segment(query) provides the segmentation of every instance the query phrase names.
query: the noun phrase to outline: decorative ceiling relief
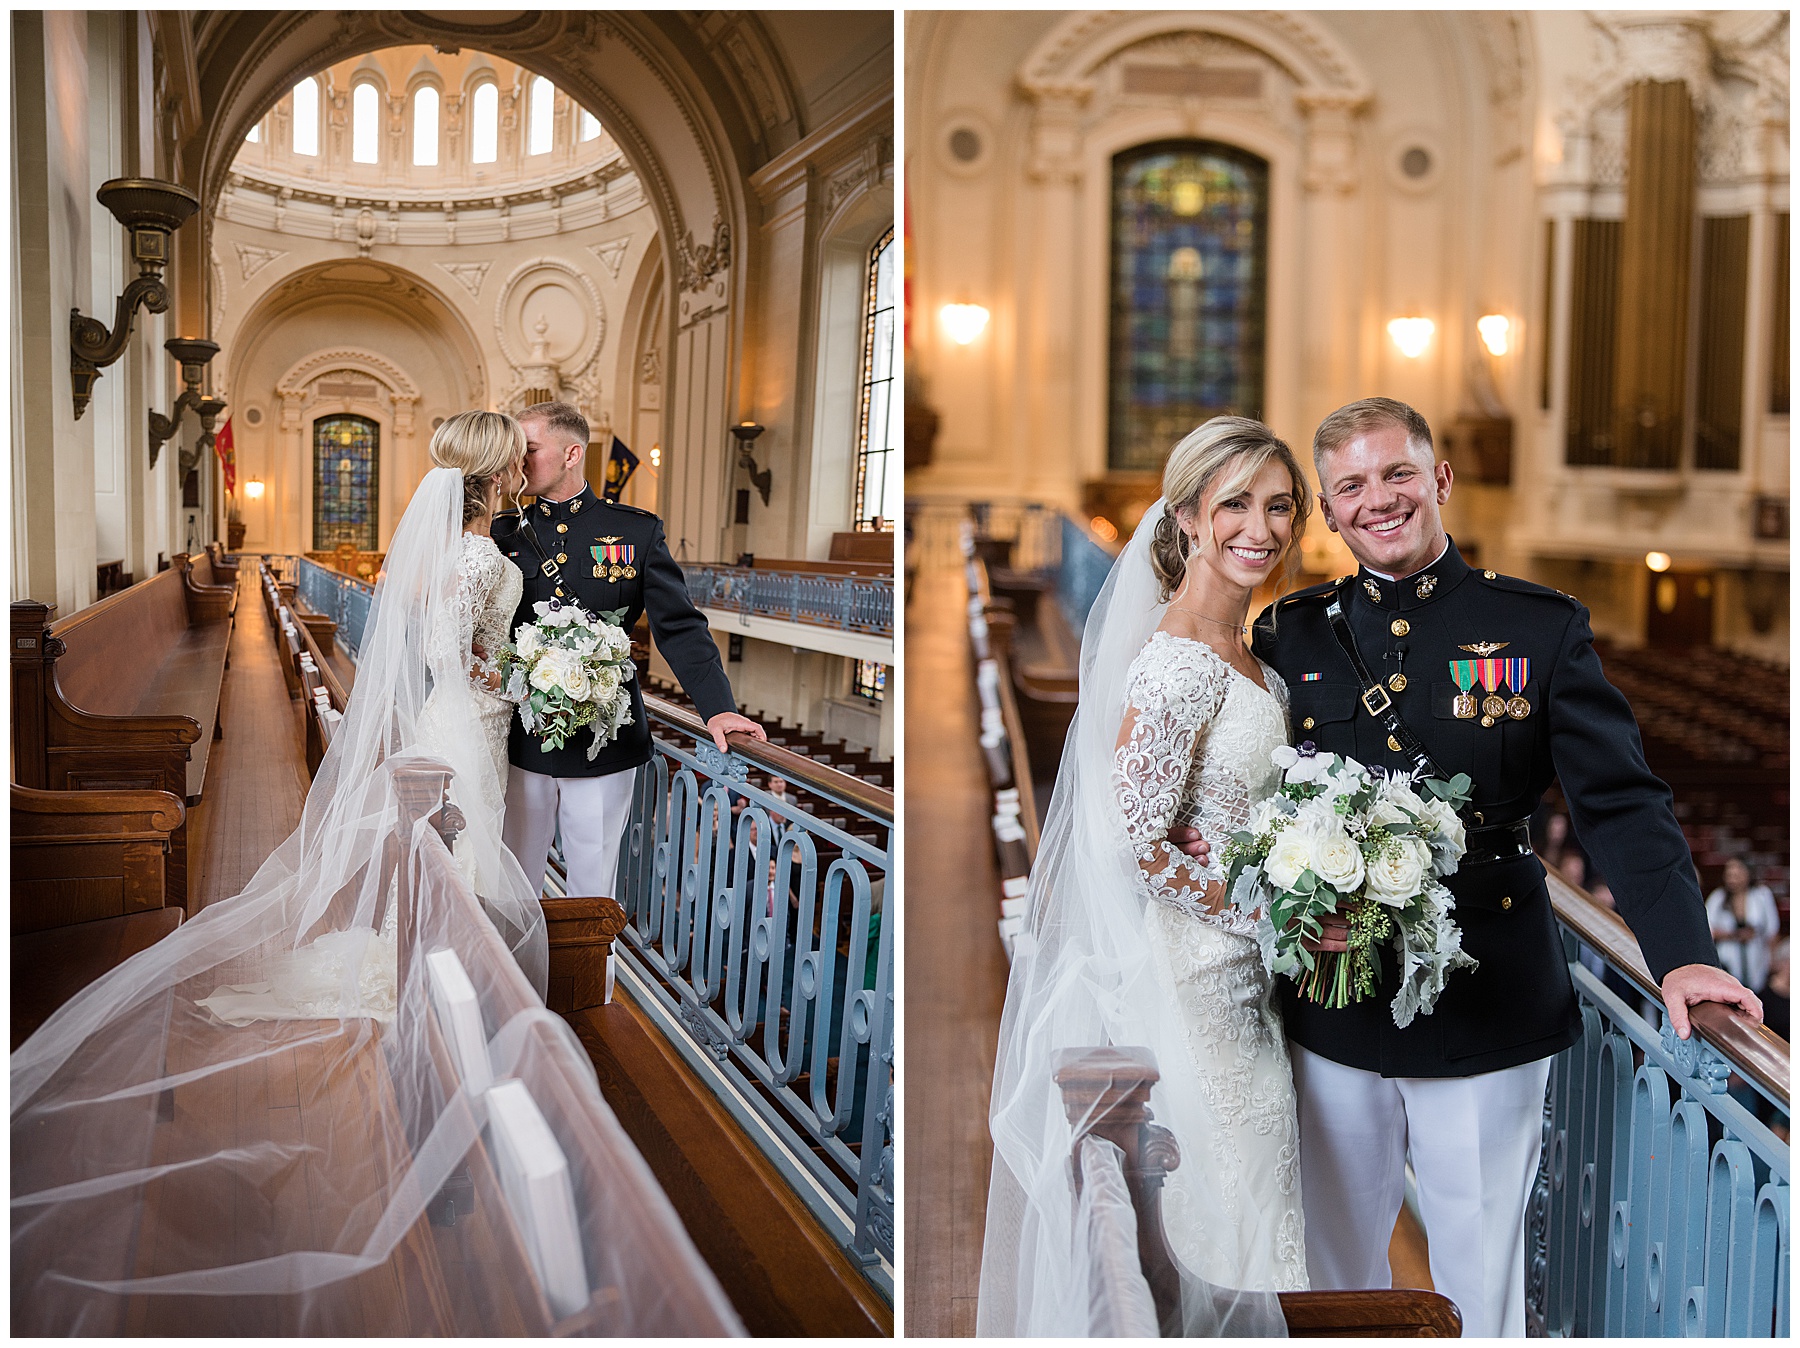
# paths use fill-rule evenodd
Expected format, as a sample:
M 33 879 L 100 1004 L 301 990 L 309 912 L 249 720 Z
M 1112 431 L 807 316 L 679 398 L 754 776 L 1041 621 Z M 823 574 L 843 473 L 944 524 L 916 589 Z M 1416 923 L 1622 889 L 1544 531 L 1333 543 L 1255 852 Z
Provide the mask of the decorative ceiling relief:
M 437 263 L 438 267 L 454 278 L 473 297 L 478 297 L 486 275 L 492 265 L 491 261 L 465 262 Z
M 632 239 L 628 236 L 591 246 L 590 250 L 595 254 L 606 267 L 612 278 L 618 279 L 622 263 Z
M 234 246 L 239 260 L 243 279 L 248 280 L 272 262 L 287 255 L 287 251 L 255 246 L 239 242 Z
M 711 243 L 697 246 L 690 230 L 678 245 L 678 261 L 681 290 L 699 292 L 729 267 L 731 240 L 729 224 L 715 217 Z M 723 289 L 721 284 L 717 289 L 722 297 Z
M 597 356 L 605 336 L 605 314 L 598 288 L 590 277 L 562 258 L 544 257 L 522 263 L 506 279 L 495 308 L 495 329 L 502 352 L 514 369 L 522 372 L 529 366 L 544 377 L 537 387 L 558 387 L 558 379 L 571 379 L 585 371 Z

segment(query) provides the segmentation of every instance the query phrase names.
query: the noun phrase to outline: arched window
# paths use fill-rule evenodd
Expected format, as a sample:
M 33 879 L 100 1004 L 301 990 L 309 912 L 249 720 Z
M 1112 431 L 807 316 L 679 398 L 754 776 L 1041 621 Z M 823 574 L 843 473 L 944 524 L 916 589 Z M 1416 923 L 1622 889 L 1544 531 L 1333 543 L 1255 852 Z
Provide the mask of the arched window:
M 896 290 L 894 232 L 891 226 L 869 253 L 866 277 L 861 409 L 854 508 L 856 530 L 893 530 L 903 511 L 903 477 L 901 469 L 899 410 L 895 404 Z
M 1210 141 L 1170 141 L 1134 147 L 1113 160 L 1110 375 L 1109 466 L 1115 470 L 1159 471 L 1173 443 L 1215 414 L 1262 417 L 1267 269 L 1268 164 L 1242 149 Z
M 380 121 L 380 94 L 372 82 L 364 81 L 354 86 L 352 97 L 352 124 L 353 162 L 373 164 L 379 161 Z
M 260 134 L 261 126 L 260 122 L 252 126 L 246 137 L 246 142 L 253 144 L 260 143 Z
M 426 86 L 419 89 L 415 95 L 413 146 L 413 164 L 421 166 L 435 166 L 438 162 L 438 129 L 439 95 L 435 88 Z
M 530 87 L 528 117 L 528 135 L 527 154 L 534 155 L 551 152 L 553 141 L 553 110 L 554 88 L 548 79 L 540 76 L 533 79 Z
M 360 550 L 375 550 L 377 537 L 379 426 L 365 417 L 339 415 L 321 418 L 314 423 L 314 476 L 313 481 L 314 551 L 330 551 L 346 543 Z
M 320 109 L 319 85 L 315 78 L 307 77 L 294 87 L 292 95 L 293 105 L 293 152 L 300 155 L 315 156 L 319 153 L 319 131 Z
M 598 137 L 601 131 L 601 126 L 597 118 L 583 107 L 580 113 L 580 123 L 579 140 L 582 144 Z
M 496 163 L 498 138 L 498 91 L 496 83 L 484 82 L 476 88 L 473 98 L 471 150 L 471 163 Z

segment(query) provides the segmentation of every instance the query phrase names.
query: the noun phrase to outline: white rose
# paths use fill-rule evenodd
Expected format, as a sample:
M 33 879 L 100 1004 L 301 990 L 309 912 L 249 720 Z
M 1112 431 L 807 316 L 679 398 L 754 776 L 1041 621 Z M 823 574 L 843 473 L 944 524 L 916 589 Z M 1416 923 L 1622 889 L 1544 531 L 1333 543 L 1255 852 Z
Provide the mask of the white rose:
M 1258 803 L 1253 809 L 1247 824 L 1248 831 L 1258 836 L 1269 830 L 1274 823 L 1286 815 L 1282 805 L 1283 797 L 1271 796 Z
M 598 697 L 610 696 L 618 690 L 621 680 L 618 668 L 608 665 L 604 665 L 590 671 L 590 679 Z
M 1389 778 L 1384 785 L 1383 794 L 1384 799 L 1406 812 L 1415 819 L 1421 817 L 1425 811 L 1425 803 L 1403 778 Z
M 1363 883 L 1364 862 L 1360 849 L 1341 827 L 1317 829 L 1311 840 L 1311 868 L 1320 879 L 1347 896 Z
M 1367 897 L 1391 906 L 1401 907 L 1422 889 L 1425 873 L 1415 848 L 1402 844 L 1367 865 Z
M 1409 824 L 1414 821 L 1398 806 L 1388 799 L 1382 798 L 1376 801 L 1369 811 L 1369 820 L 1372 826 L 1383 827 Z
M 589 672 L 577 657 L 571 660 L 567 669 L 562 676 L 563 687 L 570 697 L 578 703 L 589 699 L 593 691 Z
M 1311 859 L 1311 841 L 1307 831 L 1293 824 L 1279 833 L 1263 868 L 1270 883 L 1279 890 L 1291 890 L 1303 871 L 1308 869 Z
M 1434 799 L 1425 805 L 1424 821 L 1431 830 L 1452 846 L 1453 850 L 1459 855 L 1466 850 L 1466 830 L 1462 820 L 1448 803 L 1440 799 Z
M 1429 844 L 1421 838 L 1414 835 L 1401 839 L 1413 852 L 1420 866 L 1422 872 L 1429 873 L 1432 865 L 1432 850 Z
M 571 673 L 578 668 L 578 661 L 571 652 L 552 647 L 543 651 L 534 663 L 530 677 L 533 686 L 543 691 L 568 691 Z

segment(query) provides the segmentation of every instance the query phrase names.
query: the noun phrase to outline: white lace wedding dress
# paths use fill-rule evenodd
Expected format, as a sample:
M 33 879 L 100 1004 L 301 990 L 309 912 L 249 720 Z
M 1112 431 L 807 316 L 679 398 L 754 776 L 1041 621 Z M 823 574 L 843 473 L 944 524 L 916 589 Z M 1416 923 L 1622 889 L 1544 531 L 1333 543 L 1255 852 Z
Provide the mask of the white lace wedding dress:
M 473 761 L 479 765 L 476 796 L 497 819 L 503 813 L 508 769 L 507 742 L 514 704 L 489 691 L 478 675 L 492 667 L 492 656 L 510 636 L 510 622 L 523 593 L 523 577 L 486 534 L 462 533 L 455 596 L 435 614 L 427 645 L 433 676 L 467 678 L 477 716 L 475 725 L 449 708 L 469 706 L 435 686 L 420 709 L 416 725 L 416 751 L 448 761 Z M 365 1015 L 386 1024 L 396 1007 L 397 905 L 389 902 L 379 931 L 357 926 L 328 933 L 275 961 L 265 981 L 223 986 L 198 1003 L 229 1024 L 244 1025 L 260 1020 L 323 1019 Z M 472 848 L 459 838 L 454 859 L 478 895 L 494 893 L 490 878 L 481 874 Z M 475 736 L 481 751 L 472 754 L 451 752 L 453 743 Z M 479 661 L 471 653 L 477 643 L 490 655 Z
M 1165 838 L 1173 824 L 1194 826 L 1216 847 L 1246 824 L 1252 804 L 1273 792 L 1279 775 L 1269 753 L 1288 742 L 1287 687 L 1267 664 L 1261 666 L 1267 690 L 1236 670 L 1207 644 L 1159 631 L 1145 644 L 1128 671 L 1126 729 L 1115 757 L 1113 789 L 1149 901 L 1144 910 L 1155 977 L 1179 1011 L 1188 1062 L 1160 1064 L 1164 1076 L 1186 1069 L 1195 1075 L 1208 1117 L 1200 1121 L 1204 1152 L 1192 1155 L 1196 1130 L 1189 1128 L 1189 1151 L 1165 1183 L 1164 1223 L 1175 1253 L 1192 1272 L 1220 1285 L 1280 1291 L 1306 1288 L 1295 1100 L 1285 1036 L 1250 920 L 1233 910 L 1213 913 L 1200 901 L 1210 876 Z

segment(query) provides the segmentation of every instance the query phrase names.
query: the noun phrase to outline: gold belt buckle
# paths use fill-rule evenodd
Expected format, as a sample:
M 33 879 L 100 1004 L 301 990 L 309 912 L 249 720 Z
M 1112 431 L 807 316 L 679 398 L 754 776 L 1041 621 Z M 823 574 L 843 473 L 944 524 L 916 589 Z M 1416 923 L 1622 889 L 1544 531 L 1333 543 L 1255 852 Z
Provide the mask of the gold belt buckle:
M 1378 684 L 1364 691 L 1360 696 L 1360 700 L 1368 713 L 1372 716 L 1378 716 L 1390 709 L 1392 704 L 1385 688 Z M 1375 699 L 1379 699 L 1378 705 Z

